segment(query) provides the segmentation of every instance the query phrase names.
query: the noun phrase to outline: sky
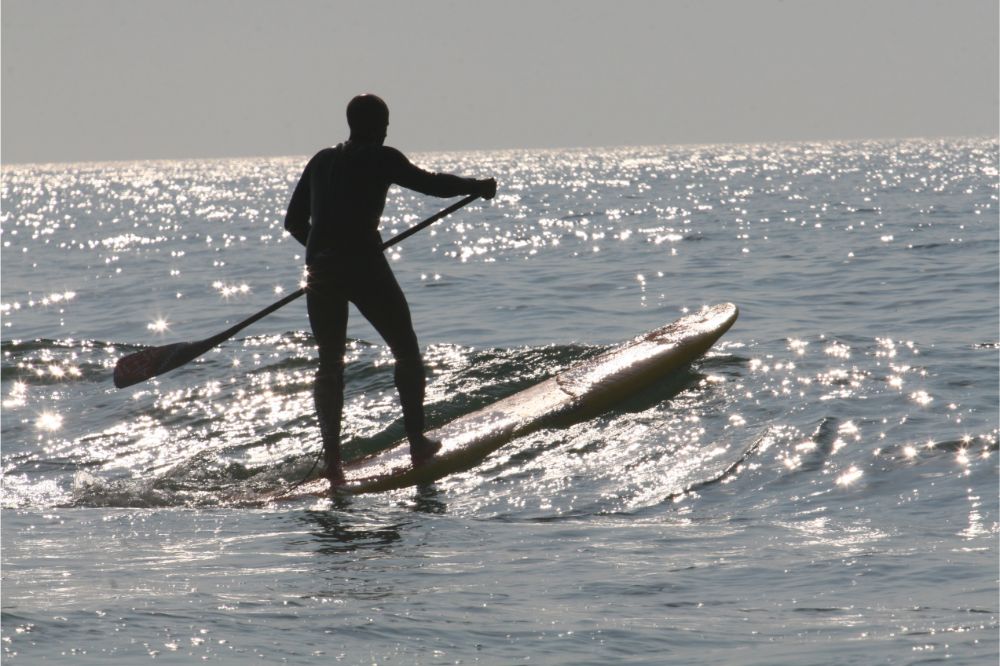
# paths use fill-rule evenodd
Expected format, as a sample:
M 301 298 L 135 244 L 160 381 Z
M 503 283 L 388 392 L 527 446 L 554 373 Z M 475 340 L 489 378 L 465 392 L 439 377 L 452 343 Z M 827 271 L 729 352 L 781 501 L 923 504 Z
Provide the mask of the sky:
M 589 147 L 915 137 L 998 136 L 999 111 L 1000 13 L 997 0 L 420 0 L 1 0 L 0 15 L 0 163 L 15 163 L 305 155 L 346 138 L 344 108 L 353 94 L 379 93 L 391 107 L 389 144 L 408 151 Z

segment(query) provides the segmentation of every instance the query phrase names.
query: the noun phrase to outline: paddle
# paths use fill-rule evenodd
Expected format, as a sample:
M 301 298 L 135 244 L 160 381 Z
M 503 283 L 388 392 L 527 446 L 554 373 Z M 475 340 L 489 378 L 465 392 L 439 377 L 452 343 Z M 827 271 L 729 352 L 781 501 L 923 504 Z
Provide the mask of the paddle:
M 149 348 L 123 357 L 118 360 L 114 372 L 114 383 L 117 388 L 124 388 L 167 372 L 187 363 L 231 337 L 248 326 L 303 295 L 305 290 L 299 289 L 257 313 L 222 332 L 200 341 L 175 343 L 168 345 Z M 384 250 L 396 244 L 477 199 L 480 195 L 474 194 L 466 197 L 381 244 Z

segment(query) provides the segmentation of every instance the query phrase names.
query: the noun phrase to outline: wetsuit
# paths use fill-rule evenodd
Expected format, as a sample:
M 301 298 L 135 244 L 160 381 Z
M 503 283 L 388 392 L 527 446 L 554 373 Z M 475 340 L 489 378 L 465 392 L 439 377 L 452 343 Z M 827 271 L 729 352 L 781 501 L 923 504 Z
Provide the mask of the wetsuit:
M 349 300 L 369 320 L 390 347 L 395 359 L 395 383 L 401 399 L 406 430 L 411 442 L 421 438 L 424 428 L 423 403 L 426 377 L 406 300 L 383 254 L 378 228 L 389 186 L 396 184 L 431 196 L 448 197 L 481 192 L 482 182 L 452 175 L 427 172 L 413 165 L 399 150 L 374 143 L 348 141 L 333 148 L 323 149 L 309 161 L 292 195 L 284 226 L 306 248 L 308 317 L 318 345 L 320 361 L 314 385 L 314 397 L 321 430 L 328 473 L 341 469 L 339 438 L 344 389 L 344 357 Z

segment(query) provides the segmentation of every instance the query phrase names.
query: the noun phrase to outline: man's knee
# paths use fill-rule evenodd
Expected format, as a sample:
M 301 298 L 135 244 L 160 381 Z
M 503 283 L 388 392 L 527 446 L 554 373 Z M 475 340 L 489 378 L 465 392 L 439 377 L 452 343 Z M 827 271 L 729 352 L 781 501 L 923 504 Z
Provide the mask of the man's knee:
M 315 378 L 317 386 L 334 388 L 343 386 L 344 364 L 342 360 L 336 361 L 327 361 L 321 360 Z
M 409 378 L 413 377 L 422 379 L 425 373 L 421 354 L 418 348 L 414 345 L 412 349 L 406 349 L 399 352 L 393 351 L 396 367 L 397 374 L 402 374 Z
M 411 328 L 407 333 L 398 336 L 394 336 L 392 340 L 387 340 L 391 351 L 397 363 L 411 364 L 421 362 L 421 354 L 415 333 Z

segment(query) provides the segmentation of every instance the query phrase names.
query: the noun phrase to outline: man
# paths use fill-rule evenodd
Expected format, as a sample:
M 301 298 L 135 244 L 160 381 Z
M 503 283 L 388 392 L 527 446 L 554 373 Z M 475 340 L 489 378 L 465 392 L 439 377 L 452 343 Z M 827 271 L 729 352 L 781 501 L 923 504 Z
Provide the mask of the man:
M 496 194 L 495 179 L 475 179 L 427 172 L 411 164 L 400 151 L 384 145 L 389 119 L 388 107 L 378 96 L 367 94 L 354 97 L 346 107 L 350 138 L 335 147 L 321 150 L 309 161 L 293 193 L 285 219 L 285 229 L 306 247 L 308 316 L 318 345 L 320 361 L 314 385 L 314 399 L 323 442 L 327 477 L 333 485 L 344 483 L 339 441 L 344 389 L 344 361 L 349 301 L 353 303 L 389 345 L 395 359 L 395 383 L 400 397 L 412 461 L 418 465 L 433 456 L 441 445 L 424 436 L 424 409 L 425 373 L 407 302 L 382 252 L 378 228 L 388 189 L 393 183 L 437 198 L 476 194 L 490 200 Z

